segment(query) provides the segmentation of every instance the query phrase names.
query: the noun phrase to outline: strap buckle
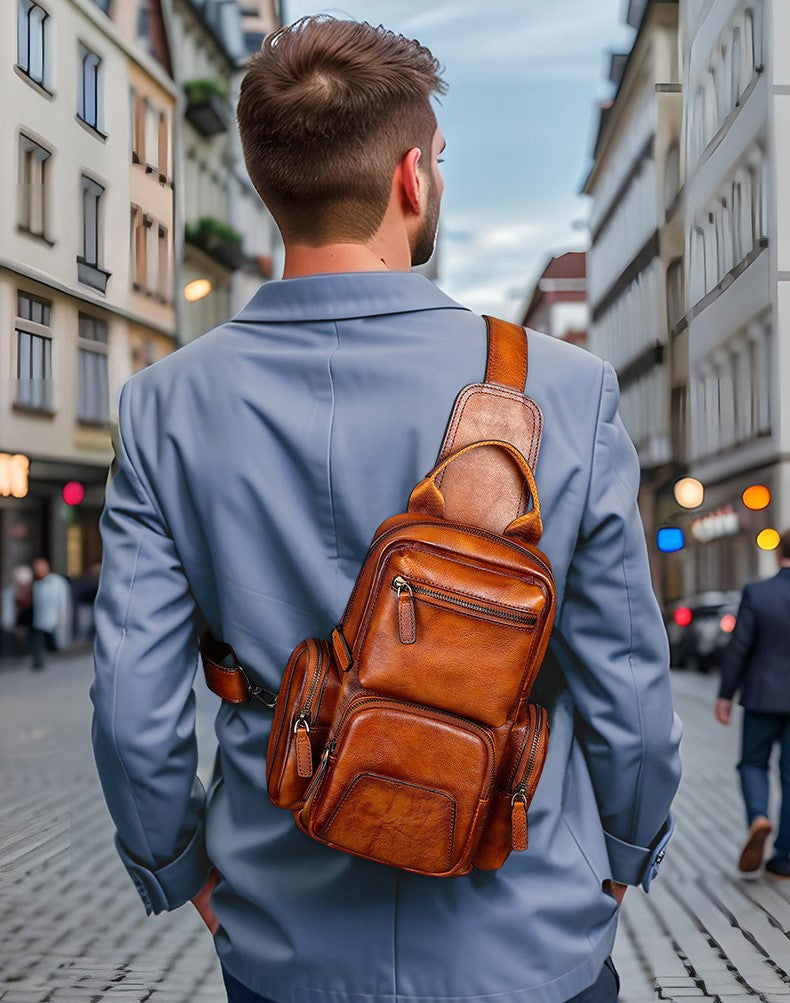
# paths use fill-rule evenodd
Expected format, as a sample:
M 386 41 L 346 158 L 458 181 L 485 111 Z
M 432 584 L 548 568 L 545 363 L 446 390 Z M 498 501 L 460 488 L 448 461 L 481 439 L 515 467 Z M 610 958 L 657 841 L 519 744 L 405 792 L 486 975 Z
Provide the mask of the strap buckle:
M 275 709 L 277 701 L 277 694 L 267 689 L 259 684 L 253 683 L 241 667 L 239 667 L 247 686 L 249 701 L 258 701 L 271 710 Z

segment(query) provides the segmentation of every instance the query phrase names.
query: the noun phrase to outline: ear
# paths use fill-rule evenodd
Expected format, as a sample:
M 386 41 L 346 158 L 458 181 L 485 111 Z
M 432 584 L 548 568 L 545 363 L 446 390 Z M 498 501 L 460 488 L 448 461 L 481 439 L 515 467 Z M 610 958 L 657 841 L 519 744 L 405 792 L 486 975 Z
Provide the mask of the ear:
M 404 209 L 409 209 L 415 214 L 420 214 L 421 210 L 420 192 L 423 181 L 419 167 L 422 154 L 419 147 L 414 147 L 404 154 L 398 165 L 398 169 L 403 196 Z

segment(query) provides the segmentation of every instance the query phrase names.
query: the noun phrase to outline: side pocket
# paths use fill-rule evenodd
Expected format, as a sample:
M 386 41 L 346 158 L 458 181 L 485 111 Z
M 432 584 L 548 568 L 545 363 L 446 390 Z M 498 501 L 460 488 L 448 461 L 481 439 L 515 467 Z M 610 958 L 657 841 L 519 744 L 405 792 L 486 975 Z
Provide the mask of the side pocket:
M 475 867 L 486 870 L 497 869 L 502 866 L 512 850 L 526 850 L 528 845 L 528 809 L 536 790 L 545 762 L 548 750 L 549 727 L 548 714 L 544 707 L 535 703 L 527 703 L 524 720 L 514 727 L 498 783 L 494 791 L 492 807 L 473 861 Z
M 328 642 L 322 639 L 309 638 L 295 648 L 288 660 L 278 695 L 277 706 L 268 742 L 266 761 L 267 788 L 270 801 L 277 807 L 292 809 L 300 804 L 315 770 L 316 752 L 322 748 L 326 740 L 340 689 L 340 679 Z

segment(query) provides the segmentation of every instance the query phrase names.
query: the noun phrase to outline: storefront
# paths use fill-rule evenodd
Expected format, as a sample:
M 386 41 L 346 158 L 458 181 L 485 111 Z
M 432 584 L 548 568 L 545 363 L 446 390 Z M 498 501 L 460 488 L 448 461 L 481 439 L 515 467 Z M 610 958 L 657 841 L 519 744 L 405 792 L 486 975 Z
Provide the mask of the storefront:
M 30 566 L 37 556 L 48 558 L 52 570 L 67 577 L 72 587 L 74 610 L 71 634 L 80 634 L 80 600 L 87 594 L 89 582 L 97 577 L 101 559 L 101 541 L 98 524 L 104 498 L 107 467 L 47 460 L 0 453 L 0 590 L 12 584 L 14 568 L 21 565 Z M 72 488 L 71 500 L 82 497 L 78 503 L 69 505 L 64 499 L 64 487 L 68 484 L 80 485 L 83 490 Z M 8 464 L 14 465 L 10 477 Z

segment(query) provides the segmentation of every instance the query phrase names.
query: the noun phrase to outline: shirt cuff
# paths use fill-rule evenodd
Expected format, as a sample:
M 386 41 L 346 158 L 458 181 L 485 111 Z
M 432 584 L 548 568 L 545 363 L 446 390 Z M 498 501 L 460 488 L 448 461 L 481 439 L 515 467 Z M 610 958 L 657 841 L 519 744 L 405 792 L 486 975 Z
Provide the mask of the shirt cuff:
M 139 893 L 148 915 L 173 910 L 193 898 L 207 882 L 212 866 L 206 851 L 204 826 L 202 822 L 183 852 L 171 862 L 156 869 L 150 869 L 129 855 L 123 846 L 117 833 L 114 837 L 116 848 Z
M 611 868 L 612 880 L 624 884 L 641 885 L 645 892 L 649 891 L 650 884 L 657 874 L 665 855 L 665 848 L 674 830 L 674 816 L 670 811 L 658 834 L 648 847 L 627 843 L 604 830 L 604 835 Z

